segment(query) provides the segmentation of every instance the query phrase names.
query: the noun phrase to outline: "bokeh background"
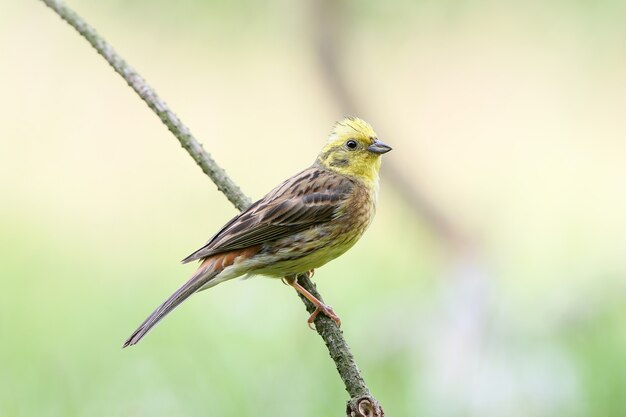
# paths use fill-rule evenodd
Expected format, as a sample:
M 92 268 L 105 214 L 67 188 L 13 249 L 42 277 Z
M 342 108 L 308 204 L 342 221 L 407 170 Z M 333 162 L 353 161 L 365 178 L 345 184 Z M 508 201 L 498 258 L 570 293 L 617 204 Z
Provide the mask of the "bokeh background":
M 617 1 L 345 1 L 119 1 L 71 0 L 70 5 L 92 24 L 156 89 L 246 193 L 257 198 L 280 181 L 312 163 L 334 121 L 349 113 L 365 117 L 395 150 L 384 157 L 379 212 L 370 230 L 351 252 L 316 272 L 318 287 L 343 320 L 343 330 L 368 383 L 390 416 L 626 416 L 626 24 L 626 3 Z M 153 308 L 182 283 L 195 267 L 178 263 L 236 213 L 158 120 L 85 41 L 40 2 L 0 0 L 0 416 L 341 416 L 347 397 L 319 337 L 305 326 L 306 312 L 292 290 L 275 281 L 256 279 L 228 282 L 189 300 L 135 348 L 121 350 L 122 342 Z

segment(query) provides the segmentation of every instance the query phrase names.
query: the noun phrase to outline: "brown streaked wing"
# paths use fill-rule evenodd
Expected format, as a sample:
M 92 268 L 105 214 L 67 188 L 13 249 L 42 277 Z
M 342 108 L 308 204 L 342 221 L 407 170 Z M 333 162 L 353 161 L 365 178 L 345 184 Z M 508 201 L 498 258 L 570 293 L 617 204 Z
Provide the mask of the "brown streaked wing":
M 227 223 L 208 243 L 184 259 L 183 263 L 204 258 L 222 252 L 254 246 L 279 239 L 331 220 L 343 201 L 349 196 L 354 184 L 351 179 L 314 166 L 288 179 L 250 207 Z

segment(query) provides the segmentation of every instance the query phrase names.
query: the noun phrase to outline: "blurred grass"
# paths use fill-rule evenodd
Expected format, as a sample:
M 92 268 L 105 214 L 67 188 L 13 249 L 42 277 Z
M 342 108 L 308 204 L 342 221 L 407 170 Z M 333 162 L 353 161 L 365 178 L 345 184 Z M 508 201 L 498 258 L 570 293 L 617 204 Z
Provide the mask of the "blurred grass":
M 470 285 L 456 277 L 449 255 L 418 217 L 402 204 L 392 184 L 382 183 L 379 212 L 371 229 L 352 251 L 316 273 L 317 285 L 344 321 L 344 331 L 372 389 L 390 415 L 551 415 L 625 415 L 626 372 L 619 364 L 626 345 L 624 291 L 626 240 L 625 147 L 624 8 L 622 1 L 527 3 L 401 1 L 397 2 L 351 2 L 345 69 L 383 139 L 395 147 L 383 164 L 399 165 L 424 194 L 479 241 L 489 274 Z M 296 296 L 279 282 L 260 279 L 231 282 L 195 297 L 169 317 L 137 348 L 121 351 L 121 343 L 141 320 L 194 270 L 176 262 L 201 244 L 235 212 L 154 117 L 89 47 L 40 3 L 0 2 L 0 92 L 0 286 L 0 416 L 33 416 L 338 415 L 346 398 L 323 345 L 305 326 L 306 314 Z M 312 161 L 337 115 L 319 79 L 310 47 L 307 8 L 291 2 L 75 2 L 71 2 L 152 84 L 249 195 L 256 197 Z

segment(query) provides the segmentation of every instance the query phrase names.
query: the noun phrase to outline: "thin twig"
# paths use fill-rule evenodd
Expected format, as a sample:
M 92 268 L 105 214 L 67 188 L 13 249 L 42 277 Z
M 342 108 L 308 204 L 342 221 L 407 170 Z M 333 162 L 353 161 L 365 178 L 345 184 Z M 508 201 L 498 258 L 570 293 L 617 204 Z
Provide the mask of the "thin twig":
M 124 61 L 100 35 L 78 15 L 59 0 L 41 0 L 83 36 L 148 105 L 175 136 L 183 147 L 236 208 L 242 210 L 250 205 L 250 200 L 218 165 L 186 127 L 167 105 L 134 69 Z M 353 409 L 359 410 L 354 416 L 383 416 L 380 405 L 372 398 L 341 331 L 332 320 L 323 315 L 318 315 L 314 323 L 318 332 L 323 339 L 351 398 L 348 404 L 348 413 Z M 300 284 L 319 299 L 322 299 L 315 286 L 305 275 L 298 277 Z M 308 311 L 313 312 L 314 306 L 302 297 Z
M 242 210 L 249 206 L 251 201 L 217 163 L 213 159 L 175 114 L 168 106 L 133 68 L 125 62 L 103 38 L 75 12 L 66 6 L 62 0 L 41 0 L 84 37 L 93 47 L 146 103 L 168 128 L 179 141 L 181 145 L 192 157 L 205 173 L 236 208 Z
M 478 317 L 471 322 L 471 336 L 467 336 L 467 326 L 462 327 L 461 334 L 457 325 L 438 326 L 438 329 L 452 329 L 459 343 L 476 343 L 476 339 L 485 334 L 484 330 L 488 325 L 489 314 L 476 315 L 475 311 L 491 311 L 493 307 L 488 291 L 495 279 L 477 239 L 464 231 L 456 222 L 437 207 L 427 195 L 416 188 L 414 182 L 396 165 L 387 165 L 385 169 L 385 179 L 392 183 L 406 203 L 430 228 L 436 236 L 440 238 L 450 255 L 450 268 L 455 279 L 446 281 L 446 295 L 455 300 L 462 298 L 464 303 L 454 305 L 460 309 L 450 318 L 472 316 Z M 347 114 L 362 114 L 366 101 L 358 100 L 354 90 L 350 88 L 349 79 L 342 70 L 342 59 L 350 49 L 346 32 L 350 25 L 348 20 L 352 15 L 347 12 L 351 2 L 345 0 L 310 0 L 313 44 L 321 77 L 325 87 L 337 107 Z M 437 344 L 450 338 L 434 337 L 433 342 Z M 443 296 L 440 301 L 447 305 L 448 297 Z
M 357 100 L 355 94 L 349 87 L 346 76 L 341 70 L 341 60 L 347 50 L 345 33 L 349 25 L 347 21 L 349 16 L 346 12 L 349 6 L 347 0 L 310 0 L 313 45 L 321 77 L 330 96 L 340 110 L 345 114 L 356 115 L 363 114 L 364 109 L 361 101 Z M 414 185 L 414 181 L 406 176 L 397 166 L 389 165 L 385 167 L 385 178 L 400 190 L 399 195 L 420 217 L 430 228 L 450 246 L 458 246 L 466 243 L 466 237 L 456 225 L 448 218 L 422 193 Z
M 384 412 L 381 405 L 372 395 L 361 374 L 342 332 L 328 316 L 321 314 L 316 317 L 314 324 L 318 333 L 323 339 L 334 362 L 347 391 L 351 397 L 347 404 L 346 413 L 347 417 L 384 417 Z M 298 277 L 298 282 L 319 300 L 324 301 L 312 282 L 305 273 Z M 299 294 L 309 313 L 313 313 L 315 306 L 303 296 Z

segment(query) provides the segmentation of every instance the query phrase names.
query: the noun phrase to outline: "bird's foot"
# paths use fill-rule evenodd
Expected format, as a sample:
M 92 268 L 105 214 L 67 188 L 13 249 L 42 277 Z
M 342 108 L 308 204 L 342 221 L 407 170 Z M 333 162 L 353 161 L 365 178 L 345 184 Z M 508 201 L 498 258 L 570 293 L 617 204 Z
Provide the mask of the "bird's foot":
M 330 306 L 323 303 L 319 302 L 314 311 L 308 319 L 307 322 L 308 326 L 313 330 L 315 330 L 313 325 L 314 321 L 317 317 L 320 312 L 324 314 L 334 321 L 339 328 L 341 325 L 341 320 Z
M 292 275 L 283 278 L 283 282 L 293 287 L 300 294 L 314 305 L 315 309 L 307 321 L 310 328 L 314 329 L 312 325 L 320 312 L 324 314 L 334 321 L 337 326 L 340 327 L 341 321 L 331 307 L 325 304 L 308 291 L 298 283 L 296 276 Z M 315 272 L 311 270 L 306 273 L 310 276 Z

